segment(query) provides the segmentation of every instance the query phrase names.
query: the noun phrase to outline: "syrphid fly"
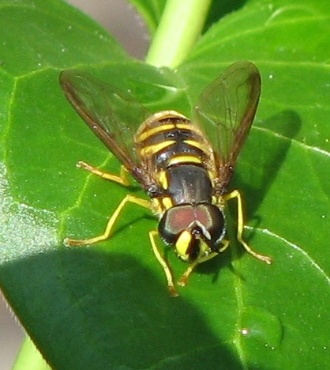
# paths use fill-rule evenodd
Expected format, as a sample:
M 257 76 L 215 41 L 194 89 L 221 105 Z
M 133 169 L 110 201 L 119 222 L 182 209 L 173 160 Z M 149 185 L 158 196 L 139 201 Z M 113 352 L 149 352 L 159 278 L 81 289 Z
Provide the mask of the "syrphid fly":
M 228 200 L 236 198 L 237 204 L 237 239 L 251 255 L 267 263 L 271 263 L 271 258 L 257 253 L 251 249 L 243 239 L 243 208 L 241 196 L 238 190 L 227 193 L 227 186 L 231 178 L 236 160 L 249 131 L 256 111 L 260 93 L 261 78 L 256 66 L 249 62 L 237 62 L 230 66 L 204 90 L 192 111 L 191 120 L 176 111 L 168 110 L 152 114 L 128 93 L 117 90 L 84 72 L 73 70 L 63 71 L 60 76 L 60 82 L 67 98 L 77 112 L 92 130 L 122 163 L 120 175 L 106 173 L 84 162 L 79 162 L 79 166 L 99 176 L 127 187 L 130 183 L 129 174 L 140 184 L 150 199 L 144 199 L 128 194 L 120 203 L 111 217 L 103 234 L 86 240 L 66 239 L 65 244 L 70 246 L 92 244 L 110 237 L 115 223 L 127 204 L 133 203 L 151 210 L 159 219 L 158 229 L 149 232 L 150 241 L 154 254 L 164 270 L 171 297 L 178 295 L 170 268 L 159 249 L 156 241 L 157 235 L 166 243 L 174 246 L 177 255 L 184 261 L 189 261 L 189 266 L 178 282 L 179 285 L 186 285 L 190 274 L 197 265 L 214 257 L 227 248 L 225 208 Z

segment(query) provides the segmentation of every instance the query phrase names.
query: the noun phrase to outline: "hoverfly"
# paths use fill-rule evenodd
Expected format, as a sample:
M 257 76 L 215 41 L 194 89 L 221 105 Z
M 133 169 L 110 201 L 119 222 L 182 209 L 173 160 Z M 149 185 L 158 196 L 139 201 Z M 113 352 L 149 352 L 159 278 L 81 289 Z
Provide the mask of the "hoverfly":
M 72 70 L 63 71 L 60 76 L 60 83 L 69 102 L 90 128 L 122 163 L 120 175 L 106 173 L 84 162 L 79 162 L 79 166 L 101 177 L 125 186 L 130 185 L 128 173 L 140 184 L 150 199 L 146 200 L 129 194 L 123 199 L 111 217 L 103 234 L 86 240 L 66 239 L 65 244 L 70 246 L 92 244 L 110 237 L 114 226 L 124 207 L 129 203 L 133 203 L 153 211 L 159 218 L 158 230 L 149 231 L 150 242 L 154 253 L 164 270 L 171 297 L 178 295 L 170 268 L 157 246 L 156 239 L 158 235 L 168 244 L 173 245 L 178 257 L 191 263 L 177 284 L 186 285 L 190 274 L 198 264 L 207 261 L 226 249 L 230 243 L 226 238 L 226 222 L 224 210 L 228 200 L 236 198 L 238 214 L 237 239 L 251 255 L 267 263 L 271 263 L 271 258 L 257 253 L 251 249 L 243 239 L 243 208 L 241 196 L 238 190 L 226 192 L 240 150 L 247 136 L 255 114 L 259 98 L 261 81 L 259 71 L 251 62 L 236 62 L 228 68 L 205 89 L 194 108 L 192 121 L 178 112 L 169 110 L 150 114 L 147 109 L 135 101 L 130 94 L 118 90 L 92 77 L 84 72 Z

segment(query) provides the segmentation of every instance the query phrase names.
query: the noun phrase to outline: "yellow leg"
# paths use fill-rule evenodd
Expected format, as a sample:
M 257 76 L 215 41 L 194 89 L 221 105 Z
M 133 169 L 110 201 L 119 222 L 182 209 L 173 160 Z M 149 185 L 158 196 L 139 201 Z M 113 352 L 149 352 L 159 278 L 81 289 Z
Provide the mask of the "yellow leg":
M 156 243 L 155 238 L 158 234 L 158 231 L 154 230 L 149 232 L 149 236 L 153 251 L 158 261 L 163 268 L 167 281 L 167 283 L 169 291 L 171 297 L 176 297 L 179 295 L 175 288 L 173 281 L 173 277 L 168 264 L 164 259 L 159 250 Z
M 183 286 L 187 284 L 189 277 L 198 264 L 205 262 L 213 258 L 228 248 L 229 244 L 229 240 L 222 240 L 223 245 L 219 250 L 218 252 L 211 252 L 210 254 L 199 257 L 191 264 L 189 266 L 182 276 L 181 277 L 178 282 L 178 285 Z
M 130 184 L 128 176 L 128 172 L 125 166 L 121 166 L 121 171 L 119 176 L 105 172 L 82 161 L 79 161 L 77 164 L 78 167 L 86 170 L 90 172 L 107 180 L 115 182 L 120 184 L 124 186 L 129 186 Z
M 237 199 L 238 221 L 237 230 L 237 239 L 243 246 L 246 250 L 246 251 L 252 255 L 256 258 L 265 262 L 270 265 L 272 261 L 270 257 L 265 255 L 259 254 L 252 250 L 249 246 L 243 239 L 244 222 L 243 215 L 243 208 L 241 196 L 238 190 L 235 190 L 230 193 L 225 195 L 224 198 L 225 201 L 235 198 Z
M 230 243 L 230 241 L 225 239 L 221 239 L 223 240 L 221 241 L 223 245 L 220 249 L 219 247 L 218 253 L 221 253 L 225 251 L 228 247 Z
M 70 246 L 76 246 L 93 244 L 95 243 L 109 238 L 111 234 L 113 226 L 122 210 L 127 203 L 134 203 L 146 208 L 150 209 L 151 207 L 150 201 L 139 198 L 129 195 L 127 195 L 121 202 L 109 220 L 106 228 L 103 234 L 89 239 L 81 240 L 67 238 L 64 240 L 64 244 Z

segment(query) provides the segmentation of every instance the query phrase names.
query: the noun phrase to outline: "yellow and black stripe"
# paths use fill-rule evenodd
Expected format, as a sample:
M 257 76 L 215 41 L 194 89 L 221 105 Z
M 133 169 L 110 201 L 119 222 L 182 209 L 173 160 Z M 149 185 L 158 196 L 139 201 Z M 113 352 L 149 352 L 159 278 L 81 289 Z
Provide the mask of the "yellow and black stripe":
M 136 135 L 135 140 L 141 159 L 147 163 L 152 163 L 155 168 L 167 168 L 170 166 L 185 163 L 193 163 L 197 164 L 208 163 L 212 158 L 211 145 L 206 141 L 205 137 L 192 122 L 184 116 L 174 111 L 165 111 L 154 115 L 148 120 L 142 124 Z
M 161 204 L 161 209 L 167 209 L 177 204 L 189 203 L 193 204 L 203 202 L 211 202 L 212 195 L 211 172 L 214 167 L 214 163 L 213 152 L 209 143 L 202 132 L 184 116 L 174 111 L 165 111 L 156 114 L 142 124 L 135 137 L 136 147 L 142 163 L 152 171 L 157 178 L 162 188 L 165 191 L 162 197 L 167 200 Z

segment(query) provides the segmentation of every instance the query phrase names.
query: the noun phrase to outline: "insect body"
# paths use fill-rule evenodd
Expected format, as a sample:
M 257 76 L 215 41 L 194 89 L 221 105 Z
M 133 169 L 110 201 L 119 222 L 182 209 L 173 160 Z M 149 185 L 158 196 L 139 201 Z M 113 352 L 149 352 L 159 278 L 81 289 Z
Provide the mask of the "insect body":
M 178 296 L 170 268 L 157 247 L 156 238 L 158 234 L 167 243 L 174 246 L 177 254 L 181 259 L 190 263 L 188 268 L 179 281 L 179 285 L 186 285 L 189 276 L 197 264 L 209 260 L 227 248 L 229 241 L 225 239 L 226 225 L 224 210 L 226 203 L 229 199 L 236 198 L 238 206 L 238 222 L 237 239 L 251 255 L 268 263 L 272 262 L 270 258 L 254 252 L 243 240 L 243 210 L 240 193 L 236 190 L 230 193 L 226 192 L 237 157 L 250 128 L 256 110 L 260 92 L 260 75 L 255 66 L 248 62 L 238 62 L 231 66 L 205 89 L 194 109 L 192 121 L 175 111 L 163 111 L 152 115 L 141 105 L 134 101 L 132 97 L 101 82 L 84 73 L 76 71 L 63 71 L 60 77 L 60 82 L 68 100 L 93 131 L 123 164 L 120 176 L 106 173 L 80 161 L 80 166 L 104 178 L 125 185 L 129 185 L 128 172 L 139 182 L 150 198 L 150 201 L 130 195 L 126 196 L 119 205 L 109 221 L 106 230 L 102 235 L 86 240 L 65 239 L 67 245 L 82 245 L 91 244 L 108 238 L 121 211 L 127 203 L 134 203 L 154 211 L 159 217 L 158 230 L 150 231 L 149 236 L 154 253 L 164 270 L 171 296 Z

